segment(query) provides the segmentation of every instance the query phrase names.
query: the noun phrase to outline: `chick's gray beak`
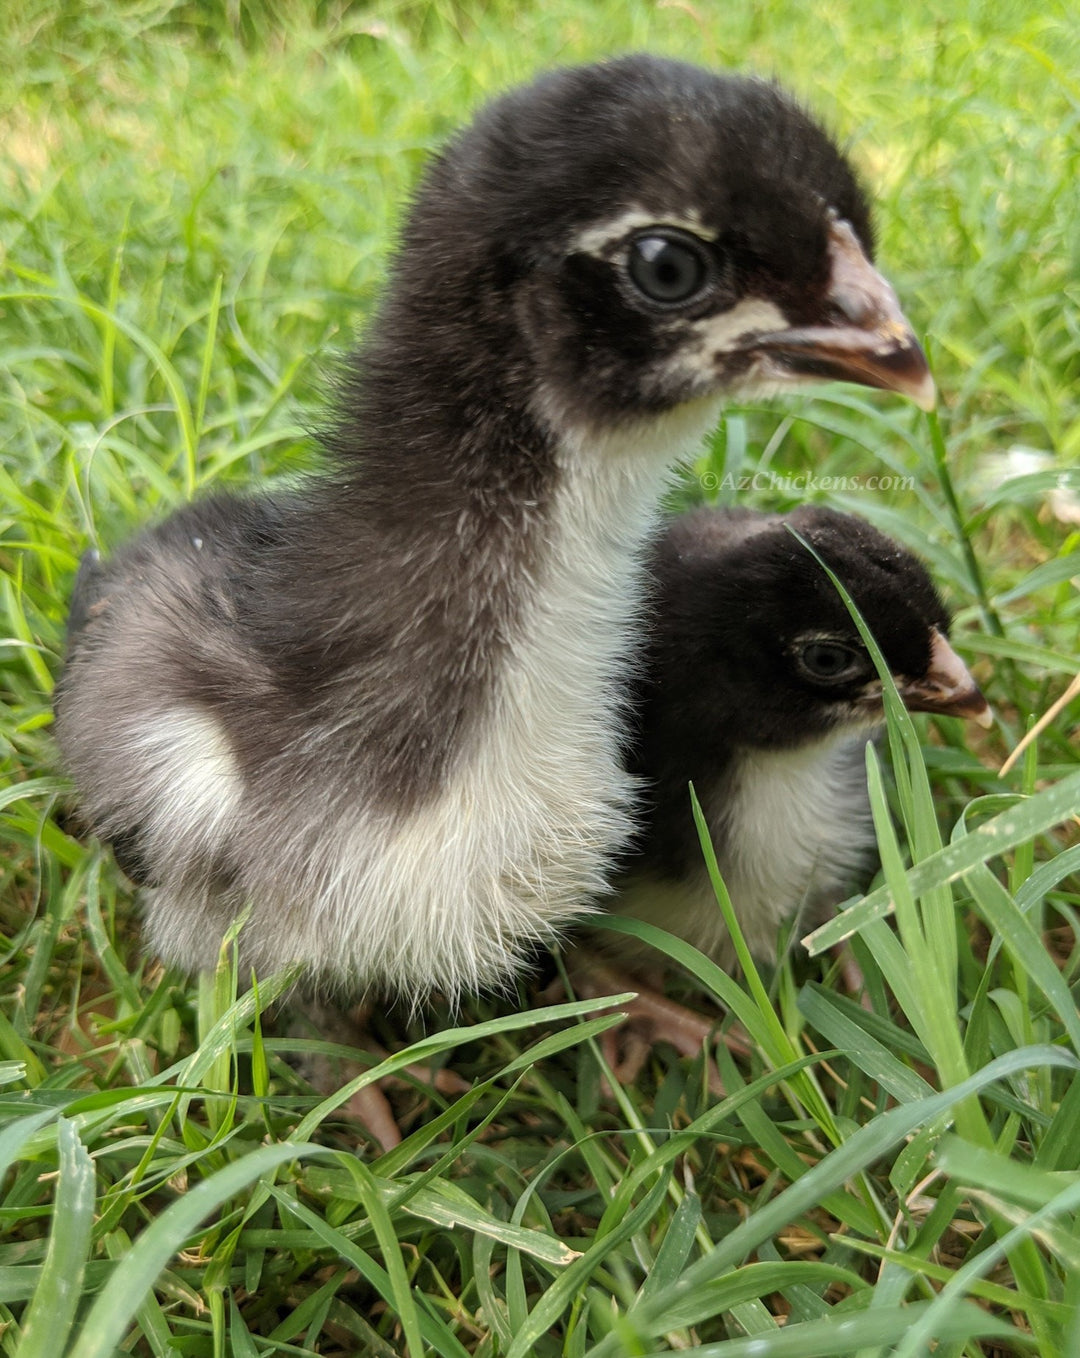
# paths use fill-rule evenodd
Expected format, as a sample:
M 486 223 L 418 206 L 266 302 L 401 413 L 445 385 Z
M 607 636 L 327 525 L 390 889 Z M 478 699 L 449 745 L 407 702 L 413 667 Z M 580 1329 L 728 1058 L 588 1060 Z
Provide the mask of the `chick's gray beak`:
M 890 284 L 869 262 L 850 224 L 838 218 L 829 227 L 830 282 L 823 302 L 833 318 L 829 323 L 781 330 L 756 337 L 754 349 L 778 371 L 800 376 L 845 381 L 905 394 L 924 410 L 934 409 L 935 389 L 924 354 Z
M 899 695 L 910 710 L 968 718 L 988 729 L 993 723 L 993 714 L 984 696 L 965 665 L 942 634 L 935 627 L 931 647 L 930 663 L 926 674 L 919 680 L 898 682 Z

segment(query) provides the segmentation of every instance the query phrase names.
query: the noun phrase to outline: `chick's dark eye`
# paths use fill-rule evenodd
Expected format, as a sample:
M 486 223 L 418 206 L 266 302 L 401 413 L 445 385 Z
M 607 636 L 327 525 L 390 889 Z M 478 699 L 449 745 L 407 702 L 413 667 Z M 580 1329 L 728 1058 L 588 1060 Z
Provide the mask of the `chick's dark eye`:
M 824 680 L 841 680 L 853 677 L 863 669 L 863 658 L 860 652 L 842 643 L 826 641 L 812 641 L 801 646 L 796 653 L 799 665 L 810 678 Z
M 671 304 L 689 300 L 703 291 L 708 280 L 708 260 L 703 247 L 683 237 L 666 234 L 648 234 L 635 239 L 630 246 L 628 265 L 629 276 L 636 288 L 651 301 Z

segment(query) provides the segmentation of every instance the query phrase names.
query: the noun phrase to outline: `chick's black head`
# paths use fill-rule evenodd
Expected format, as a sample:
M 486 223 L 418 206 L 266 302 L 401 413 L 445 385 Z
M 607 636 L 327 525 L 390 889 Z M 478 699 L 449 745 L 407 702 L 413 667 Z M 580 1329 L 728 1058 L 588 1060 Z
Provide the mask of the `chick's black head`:
M 390 337 L 420 334 L 415 361 L 452 373 L 459 390 L 513 380 L 528 387 L 532 403 L 584 426 L 609 426 L 660 413 L 698 397 L 777 388 L 810 378 L 837 377 L 908 392 L 924 402 L 932 389 L 921 352 L 886 281 L 871 267 L 872 233 L 868 203 L 847 160 L 812 118 L 775 86 L 653 57 L 639 56 L 551 73 L 490 103 L 435 161 L 418 191 L 403 237 L 382 329 Z
M 840 728 L 870 727 L 882 720 L 881 686 L 872 661 L 838 592 L 820 565 L 788 526 L 804 539 L 844 584 L 877 642 L 909 708 L 983 717 L 987 704 L 947 641 L 949 614 L 922 564 L 907 550 L 859 519 L 818 507 L 803 507 L 785 516 L 703 510 L 677 519 L 662 539 L 655 556 L 656 613 L 644 723 L 648 740 L 669 759 L 673 749 L 728 750 L 735 746 L 794 748 Z

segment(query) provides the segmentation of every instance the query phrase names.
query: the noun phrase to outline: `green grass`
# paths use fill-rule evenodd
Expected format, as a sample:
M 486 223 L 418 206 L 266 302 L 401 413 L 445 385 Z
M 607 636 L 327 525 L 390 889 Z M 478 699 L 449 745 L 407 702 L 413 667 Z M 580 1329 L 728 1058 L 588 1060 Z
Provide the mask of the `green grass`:
M 25 1358 L 337 1354 L 600 1358 L 684 1350 L 723 1357 L 957 1354 L 1080 1353 L 1080 1029 L 1075 1002 L 1080 897 L 1075 702 L 1003 780 L 1000 761 L 1080 668 L 1080 399 L 1080 40 L 1069 4 L 952 3 L 938 17 L 874 0 L 755 3 L 389 4 L 22 0 L 0 12 L 0 685 L 0 1079 L 0 1352 Z M 211 483 L 246 483 L 306 466 L 325 373 L 369 311 L 403 200 L 428 150 L 486 96 L 545 65 L 639 47 L 780 75 L 847 139 L 879 202 L 881 260 L 931 353 L 945 402 L 931 421 L 896 401 L 838 389 L 780 408 L 731 411 L 682 496 L 733 498 L 731 478 L 756 472 L 859 478 L 842 492 L 761 477 L 743 501 L 781 508 L 809 494 L 866 515 L 925 556 L 957 609 L 956 638 L 1001 719 L 990 735 L 892 714 L 893 819 L 877 764 L 870 771 L 885 867 L 878 887 L 815 940 L 821 946 L 853 927 L 871 1008 L 845 997 L 827 965 L 736 982 L 672 940 L 694 1003 L 722 1002 L 754 1040 L 748 1061 L 720 1054 L 728 1097 L 709 1096 L 701 1067 L 656 1054 L 635 1087 L 604 1093 L 597 1005 L 469 1004 L 454 1026 L 433 1019 L 420 1051 L 473 1082 L 452 1100 L 407 1086 L 395 1099 L 407 1141 L 381 1156 L 337 1110 L 350 1091 L 321 1103 L 283 1058 L 298 1042 L 272 1036 L 261 1018 L 278 986 L 245 991 L 228 960 L 201 984 L 164 972 L 142 952 L 130 892 L 108 857 L 66 835 L 48 716 L 73 570 L 87 543 L 109 545 Z M 1003 457 L 1018 447 L 1046 455 L 1024 480 L 1004 483 Z M 910 478 L 910 489 L 871 489 L 872 474 Z

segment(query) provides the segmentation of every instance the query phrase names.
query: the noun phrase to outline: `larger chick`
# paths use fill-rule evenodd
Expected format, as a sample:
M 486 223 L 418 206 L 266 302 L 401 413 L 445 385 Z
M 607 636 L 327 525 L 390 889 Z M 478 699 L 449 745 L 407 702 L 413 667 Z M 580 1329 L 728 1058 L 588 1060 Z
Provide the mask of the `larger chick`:
M 693 782 L 741 930 L 759 959 L 773 959 L 780 923 L 799 912 L 809 924 L 818 922 L 867 878 L 877 858 L 866 780 L 865 744 L 884 723 L 881 681 L 842 598 L 799 534 L 844 584 L 877 642 L 907 708 L 989 722 L 991 711 L 971 675 L 948 641 L 949 615 L 922 562 L 860 518 L 808 505 L 785 515 L 739 510 L 699 510 L 673 520 L 654 548 L 654 620 L 639 686 L 632 767 L 648 781 L 647 816 L 614 909 L 662 925 L 728 966 L 735 958 L 706 869 L 687 788 Z
M 493 102 L 431 165 L 414 200 L 381 308 L 350 365 L 326 440 L 330 467 L 298 489 L 252 499 L 224 495 L 189 506 L 81 575 L 57 713 L 57 735 L 86 819 L 147 891 L 148 938 L 165 958 L 192 967 L 211 964 L 228 921 L 249 905 L 241 957 L 261 971 L 299 962 L 313 979 L 417 995 L 435 986 L 451 993 L 503 980 L 526 944 L 549 936 L 598 892 L 631 830 L 632 782 L 621 764 L 619 695 L 642 591 L 641 551 L 671 464 L 695 449 L 725 400 L 836 377 L 932 399 L 926 363 L 889 287 L 871 265 L 869 209 L 846 160 L 818 126 L 774 86 L 645 56 L 552 73 Z

